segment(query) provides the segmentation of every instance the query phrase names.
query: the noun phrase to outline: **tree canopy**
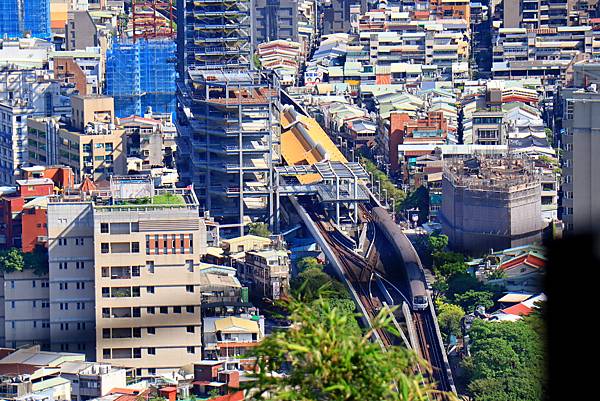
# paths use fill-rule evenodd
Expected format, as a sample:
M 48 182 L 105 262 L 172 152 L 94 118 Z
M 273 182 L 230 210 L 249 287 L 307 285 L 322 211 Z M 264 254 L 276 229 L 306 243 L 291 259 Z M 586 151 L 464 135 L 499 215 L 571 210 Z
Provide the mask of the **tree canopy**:
M 272 235 L 269 229 L 267 224 L 260 222 L 254 222 L 256 223 L 251 223 L 248 225 L 249 229 L 249 234 L 258 236 L 268 238 Z
M 344 284 L 327 274 L 320 268 L 310 268 L 300 273 L 297 277 L 293 278 L 291 282 L 291 288 L 293 293 L 299 298 L 306 302 L 310 302 L 320 297 L 335 299 L 350 299 L 350 295 Z
M 459 337 L 461 334 L 461 320 L 465 314 L 464 310 L 460 306 L 441 302 L 437 302 L 436 304 L 438 316 L 438 322 L 440 330 L 445 337 L 447 338 L 452 335 Z
M 498 401 L 518 400 L 523 401 L 537 401 L 542 400 L 545 386 L 544 349 L 541 337 L 527 320 L 522 320 L 515 322 L 489 322 L 477 319 L 473 323 L 469 332 L 471 340 L 471 356 L 464 361 L 464 366 L 467 370 L 470 381 L 468 388 L 470 393 L 475 400 Z
M 431 253 L 435 253 L 442 252 L 444 248 L 448 245 L 448 236 L 442 234 L 440 235 L 431 235 L 427 237 L 427 241 L 428 249 L 429 249 Z
M 312 257 L 306 257 L 299 259 L 297 263 L 298 272 L 301 273 L 306 270 L 314 268 L 321 269 L 323 268 L 323 266 L 316 258 Z
M 9 273 L 11 272 L 22 271 L 26 269 L 32 269 L 36 275 L 42 275 L 48 273 L 48 256 L 46 248 L 42 246 L 38 246 L 31 252 L 23 253 L 19 248 L 12 248 L 0 251 L 0 269 L 5 272 Z
M 257 358 L 256 380 L 249 383 L 251 398 L 257 400 L 267 399 L 276 401 L 349 400 L 381 401 L 386 400 L 426 400 L 435 390 L 423 383 L 421 375 L 415 373 L 413 368 L 416 358 L 413 353 L 404 348 L 394 346 L 385 353 L 379 345 L 369 340 L 372 334 L 371 330 L 363 334 L 353 333 L 345 330 L 348 320 L 355 319 L 353 315 L 322 297 L 309 304 L 292 300 L 289 307 L 292 326 L 290 330 L 277 332 L 267 337 L 256 347 L 251 350 L 251 355 Z M 374 320 L 374 327 L 387 327 L 391 321 L 389 315 L 382 311 Z

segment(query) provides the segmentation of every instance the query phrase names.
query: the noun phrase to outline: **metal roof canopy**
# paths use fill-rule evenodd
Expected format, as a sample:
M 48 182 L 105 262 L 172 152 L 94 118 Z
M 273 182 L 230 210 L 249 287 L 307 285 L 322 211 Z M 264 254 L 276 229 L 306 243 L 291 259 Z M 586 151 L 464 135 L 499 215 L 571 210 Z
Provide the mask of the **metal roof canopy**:
M 325 162 L 321 162 L 310 165 L 280 166 L 275 168 L 276 172 L 281 176 L 292 175 L 319 174 L 324 180 L 346 179 L 357 180 L 369 180 L 369 176 L 360 163 L 354 162 L 345 163 L 338 161 L 329 161 Z

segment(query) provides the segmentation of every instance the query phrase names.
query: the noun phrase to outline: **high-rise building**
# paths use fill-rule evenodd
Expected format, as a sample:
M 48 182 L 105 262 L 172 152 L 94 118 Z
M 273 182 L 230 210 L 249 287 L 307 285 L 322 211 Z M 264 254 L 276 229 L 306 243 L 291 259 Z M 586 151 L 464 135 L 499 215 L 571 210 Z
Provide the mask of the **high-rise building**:
M 27 154 L 29 163 L 51 165 L 58 164 L 68 166 L 72 168 L 78 181 L 88 174 L 95 180 L 107 179 L 111 174 L 127 174 L 125 129 L 115 126 L 114 106 L 112 97 L 94 95 L 86 96 L 72 96 L 72 118 L 59 120 L 54 117 L 33 118 L 27 121 Z
M 253 0 L 253 39 L 254 47 L 261 43 L 279 39 L 295 41 L 298 41 L 298 19 L 299 9 L 298 0 Z
M 145 176 L 112 176 L 109 190 L 97 190 L 89 180 L 84 181 L 80 193 L 73 195 L 66 194 L 52 199 L 48 206 L 50 305 L 50 344 L 53 349 L 84 352 L 99 361 L 135 368 L 141 376 L 175 371 L 199 359 L 201 348 L 200 285 L 200 257 L 206 250 L 206 232 L 204 222 L 200 217 L 196 197 L 191 189 L 155 189 L 150 178 Z
M 567 233 L 576 233 L 594 229 L 600 224 L 600 213 L 598 199 L 600 199 L 600 162 L 597 156 L 600 146 L 600 63 L 590 63 L 584 62 L 574 65 L 574 80 L 571 88 L 561 89 L 562 107 L 562 125 L 563 131 L 561 136 L 563 181 L 562 186 L 562 216 Z
M 187 74 L 193 85 L 181 93 L 180 101 L 182 108 L 179 118 L 179 139 L 178 150 L 180 171 L 182 180 L 194 184 L 201 206 L 223 222 L 239 227 L 240 236 L 248 218 L 265 221 L 273 216 L 273 180 L 272 167 L 280 160 L 278 114 L 275 106 L 278 101 L 278 90 L 259 73 L 254 71 L 190 70 Z
M 177 29 L 178 65 L 180 77 L 185 77 L 187 67 L 216 68 L 249 68 L 253 51 L 251 42 L 252 30 L 250 0 L 177 0 L 177 21 L 179 21 Z
M 279 93 L 277 85 L 257 71 L 250 71 L 252 50 L 250 0 L 206 0 L 186 1 L 180 0 L 177 5 L 178 23 L 178 67 L 180 81 L 178 85 L 178 163 L 182 181 L 194 184 L 201 208 L 243 234 L 244 226 L 253 219 L 259 218 L 263 221 L 273 217 L 272 186 L 272 167 L 279 159 L 279 134 L 278 113 L 275 107 L 278 103 Z
M 502 5 L 503 28 L 516 28 L 520 27 L 532 29 L 566 26 L 569 18 L 569 8 L 567 0 L 503 0 Z
M 0 37 L 22 37 L 28 34 L 34 37 L 45 38 L 49 38 L 51 34 L 50 29 L 50 0 L 2 0 L 0 3 Z

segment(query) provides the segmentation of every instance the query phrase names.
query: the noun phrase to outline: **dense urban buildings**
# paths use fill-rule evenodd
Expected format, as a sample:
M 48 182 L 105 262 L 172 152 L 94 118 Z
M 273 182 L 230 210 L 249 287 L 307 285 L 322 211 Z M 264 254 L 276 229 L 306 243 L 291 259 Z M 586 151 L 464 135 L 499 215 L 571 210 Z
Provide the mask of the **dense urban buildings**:
M 358 325 L 365 331 L 385 305 L 407 305 L 393 316 L 404 333 L 399 337 L 375 328 L 373 354 L 392 345 L 413 347 L 430 363 L 435 388 L 475 400 L 495 398 L 489 393 L 502 388 L 502 398 L 514 400 L 544 393 L 536 309 L 544 307 L 546 266 L 555 263 L 543 245 L 593 229 L 599 224 L 596 121 L 600 99 L 600 12 L 597 0 L 411 0 L 391 1 L 341 0 L 0 0 L 0 398 L 11 400 L 110 401 L 199 399 L 242 401 L 256 375 L 257 353 L 267 353 L 275 371 L 259 370 L 273 383 L 315 373 L 301 370 L 306 363 L 277 364 L 279 360 L 294 361 L 295 354 L 272 346 L 273 335 L 296 339 L 304 354 L 329 364 L 329 355 L 354 361 L 352 375 L 363 360 Z M 321 350 L 320 333 L 355 344 L 353 358 L 338 355 L 341 349 Z M 481 357 L 498 349 L 511 352 L 506 361 Z M 322 397 L 318 379 L 309 389 Z M 329 312 L 318 295 L 337 307 Z M 500 346 L 488 350 L 490 334 Z M 382 368 L 396 356 L 377 361 Z M 296 317 L 311 317 L 310 326 Z M 305 329 L 311 338 L 302 345 Z M 282 386 L 293 393 L 298 386 Z

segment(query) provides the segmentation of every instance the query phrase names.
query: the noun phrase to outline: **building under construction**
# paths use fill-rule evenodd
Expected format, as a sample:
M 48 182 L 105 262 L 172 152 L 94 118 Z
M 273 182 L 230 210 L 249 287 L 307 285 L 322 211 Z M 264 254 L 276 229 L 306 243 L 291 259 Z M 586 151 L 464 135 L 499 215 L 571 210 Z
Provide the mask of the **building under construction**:
M 6 36 L 10 38 L 18 37 L 22 37 L 28 34 L 34 37 L 47 39 L 51 37 L 50 22 L 50 0 L 2 0 L 0 3 L 0 39 Z
M 466 159 L 449 159 L 445 160 L 442 184 L 442 204 L 439 216 L 443 233 L 448 235 L 451 247 L 471 255 L 476 256 L 494 250 L 509 248 L 532 243 L 541 239 L 542 220 L 541 215 L 541 190 L 540 177 L 536 172 L 532 162 L 526 159 L 510 157 L 493 157 L 489 156 Z
M 179 21 L 177 32 L 179 68 L 180 76 L 184 77 L 187 67 L 198 67 L 211 69 L 218 68 L 250 68 L 253 50 L 251 40 L 252 29 L 250 8 L 251 0 L 180 0 L 177 5 L 177 21 Z
M 239 70 L 211 70 L 189 69 L 187 78 L 191 84 L 180 87 L 178 118 L 178 148 L 180 177 L 184 182 L 193 183 L 202 208 L 221 221 L 221 228 L 234 228 L 235 233 L 243 233 L 244 225 L 252 220 L 272 221 L 274 213 L 273 206 L 273 167 L 280 161 L 278 111 L 276 107 L 279 102 L 279 89 L 259 72 Z
M 175 65 L 176 44 L 170 39 L 142 39 L 137 41 L 125 40 L 117 43 L 107 52 L 106 65 L 106 94 L 115 98 L 115 113 L 117 117 L 126 117 L 132 115 L 142 115 L 150 106 L 154 112 L 165 113 L 174 113 L 176 106 L 176 73 Z

